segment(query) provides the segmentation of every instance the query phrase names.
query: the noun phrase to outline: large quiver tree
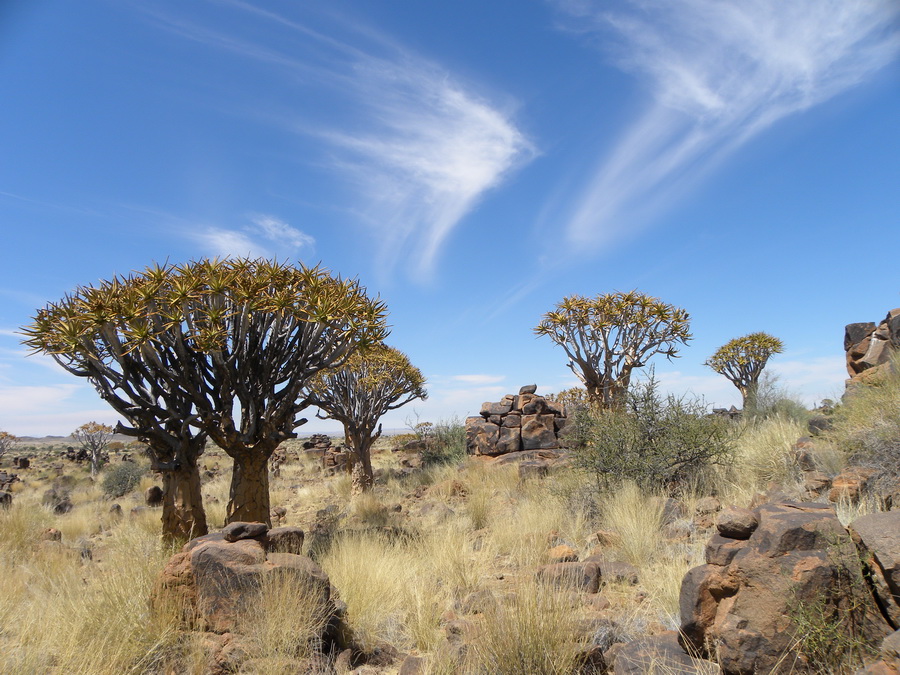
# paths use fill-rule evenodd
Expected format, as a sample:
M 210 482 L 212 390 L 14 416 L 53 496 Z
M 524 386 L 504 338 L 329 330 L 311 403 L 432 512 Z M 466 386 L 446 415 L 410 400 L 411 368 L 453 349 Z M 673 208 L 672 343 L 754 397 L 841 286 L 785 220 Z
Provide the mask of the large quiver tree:
M 424 387 L 425 379 L 419 369 L 413 366 L 406 355 L 393 348 L 380 344 L 356 352 L 339 368 L 322 371 L 311 380 L 308 389 L 308 400 L 318 406 L 327 417 L 342 422 L 346 441 L 354 451 L 363 471 L 362 489 L 370 489 L 374 478 L 371 456 L 371 447 L 381 434 L 380 418 L 387 412 L 398 408 L 414 400 L 428 398 Z
M 339 365 L 358 345 L 381 341 L 385 337 L 384 304 L 369 299 L 357 282 L 332 277 L 326 270 L 259 260 L 200 260 L 179 266 L 153 266 L 141 273 L 79 289 L 71 296 L 40 311 L 26 331 L 28 346 L 51 355 L 71 373 L 89 378 L 106 400 L 134 426 L 123 431 L 147 440 L 158 469 L 180 471 L 188 465 L 196 475 L 196 462 L 207 436 L 235 459 L 226 519 L 269 522 L 268 459 L 282 441 L 296 436 L 294 429 L 305 421 L 296 417 L 307 404 L 298 397 L 306 381 L 323 368 Z M 191 507 L 199 509 L 199 478 L 191 477 Z
M 744 409 L 752 407 L 755 402 L 759 378 L 771 356 L 783 352 L 783 342 L 778 338 L 764 332 L 757 332 L 731 340 L 717 350 L 705 363 L 716 372 L 723 375 L 737 387 L 742 396 Z
M 653 355 L 662 354 L 669 358 L 677 356 L 678 347 L 691 339 L 688 313 L 684 310 L 663 302 L 657 298 L 636 291 L 601 294 L 591 298 L 575 295 L 565 297 L 553 311 L 547 313 L 533 331 L 539 336 L 547 336 L 564 349 L 570 360 L 568 366 L 585 386 L 591 406 L 604 409 L 619 406 L 624 400 L 633 370 L 644 366 Z

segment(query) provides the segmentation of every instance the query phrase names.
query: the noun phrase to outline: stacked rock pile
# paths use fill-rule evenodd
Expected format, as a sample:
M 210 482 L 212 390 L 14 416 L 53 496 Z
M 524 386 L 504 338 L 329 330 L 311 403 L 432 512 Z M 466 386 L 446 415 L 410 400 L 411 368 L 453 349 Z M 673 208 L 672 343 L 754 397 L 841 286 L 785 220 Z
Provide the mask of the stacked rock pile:
M 304 441 L 302 446 L 306 454 L 321 458 L 323 467 L 327 473 L 336 473 L 343 470 L 347 470 L 351 459 L 351 454 L 348 448 L 344 446 L 333 446 L 330 437 L 325 434 L 314 434 L 306 441 Z
M 487 402 L 483 404 L 479 416 L 466 418 L 466 435 L 468 454 L 496 456 L 526 450 L 545 450 L 561 448 L 560 435 L 566 424 L 566 410 L 563 404 L 536 395 L 536 385 L 529 385 L 521 388 L 518 395 L 506 395 L 498 402 Z
M 885 318 L 878 326 L 872 322 L 848 324 L 845 329 L 844 347 L 846 354 L 848 372 L 852 381 L 868 377 L 889 367 L 893 351 L 900 348 L 900 308 L 890 310 Z

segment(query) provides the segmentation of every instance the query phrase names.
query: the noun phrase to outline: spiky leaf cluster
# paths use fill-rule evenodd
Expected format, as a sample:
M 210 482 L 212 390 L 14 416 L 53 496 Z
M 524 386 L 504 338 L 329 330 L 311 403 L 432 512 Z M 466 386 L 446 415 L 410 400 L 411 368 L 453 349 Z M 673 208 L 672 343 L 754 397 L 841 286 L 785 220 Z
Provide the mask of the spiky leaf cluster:
M 570 367 L 585 385 L 592 398 L 605 405 L 612 403 L 610 396 L 620 395 L 633 369 L 644 366 L 649 358 L 659 353 L 669 358 L 677 356 L 678 346 L 687 342 L 692 337 L 689 331 L 689 315 L 685 310 L 663 302 L 655 297 L 634 290 L 627 292 L 614 292 L 590 298 L 578 295 L 567 296 L 550 312 L 545 315 L 534 331 L 539 336 L 547 336 L 562 347 L 571 360 Z
M 331 276 L 326 270 L 257 259 L 201 260 L 179 265 L 154 265 L 139 273 L 84 287 L 39 311 L 25 331 L 24 343 L 35 351 L 50 354 L 65 370 L 90 379 L 103 398 L 140 430 L 140 436 L 170 438 L 190 425 L 222 445 L 289 437 L 298 407 L 297 398 L 307 379 L 323 368 L 341 363 L 358 345 L 378 342 L 385 337 L 385 305 L 368 298 L 359 283 Z M 234 422 L 234 411 L 240 411 L 239 422 Z
M 757 383 L 758 379 L 770 357 L 783 351 L 783 341 L 765 332 L 757 332 L 731 340 L 717 350 L 705 363 L 716 372 L 723 375 L 728 379 L 744 394 Z
M 425 379 L 420 370 L 411 364 L 407 356 L 399 350 L 380 343 L 355 353 L 339 368 L 321 372 L 314 377 L 309 386 L 309 398 L 331 418 L 343 422 L 351 431 L 358 430 L 364 433 L 371 433 L 380 418 L 387 412 L 398 408 L 415 399 L 424 399 L 428 397 L 424 387 Z

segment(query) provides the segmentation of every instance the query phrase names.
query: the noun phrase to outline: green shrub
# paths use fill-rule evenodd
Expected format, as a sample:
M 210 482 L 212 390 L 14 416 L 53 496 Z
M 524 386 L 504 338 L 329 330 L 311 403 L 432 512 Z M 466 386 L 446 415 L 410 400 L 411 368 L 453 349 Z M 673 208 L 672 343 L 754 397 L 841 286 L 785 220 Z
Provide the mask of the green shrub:
M 812 416 L 806 406 L 796 398 L 794 394 L 780 384 L 778 376 L 768 372 L 764 372 L 752 396 L 748 399 L 747 404 L 743 412 L 744 419 L 753 422 L 778 418 L 786 420 L 792 420 L 805 425 Z
M 119 498 L 131 492 L 139 483 L 144 473 L 144 469 L 135 462 L 127 461 L 113 465 L 105 471 L 101 486 L 103 493 L 112 498 Z
M 663 488 L 671 492 L 689 480 L 696 485 L 702 478 L 704 471 L 715 465 L 728 464 L 732 458 L 733 435 L 730 421 L 709 415 L 706 406 L 701 400 L 670 395 L 664 397 L 658 393 L 658 386 L 652 374 L 647 381 L 636 385 L 628 392 L 624 405 L 619 408 L 585 410 L 576 413 L 573 434 L 576 466 L 592 475 L 602 492 L 627 479 L 644 488 Z
M 466 457 L 466 436 L 465 427 L 458 417 L 453 417 L 447 420 L 441 420 L 430 427 L 430 434 L 426 442 L 426 449 L 422 452 L 423 465 L 428 466 L 459 463 Z

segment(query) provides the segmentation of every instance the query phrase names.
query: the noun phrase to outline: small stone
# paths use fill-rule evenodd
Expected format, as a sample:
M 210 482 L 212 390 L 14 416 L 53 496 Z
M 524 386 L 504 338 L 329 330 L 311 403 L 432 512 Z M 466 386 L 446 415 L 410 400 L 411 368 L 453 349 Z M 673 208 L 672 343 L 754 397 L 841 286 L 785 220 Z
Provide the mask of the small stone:
M 42 541 L 62 541 L 62 533 L 58 529 L 50 527 L 41 532 L 40 539 Z
M 547 558 L 551 563 L 578 562 L 578 552 L 569 546 L 564 544 L 560 544 L 547 551 Z
M 720 512 L 716 520 L 716 526 L 719 533 L 724 537 L 733 539 L 744 540 L 748 539 L 759 524 L 758 516 L 749 509 L 741 508 L 733 506 L 729 506 Z
M 695 510 L 695 514 L 704 515 L 715 513 L 721 510 L 721 503 L 716 497 L 704 497 L 698 501 Z
M 225 541 L 234 542 L 246 539 L 256 539 L 265 535 L 269 528 L 265 523 L 233 522 L 225 526 L 222 530 Z
M 530 385 L 526 385 L 521 387 L 519 391 L 519 395 L 530 394 L 535 394 L 537 387 L 535 383 Z

